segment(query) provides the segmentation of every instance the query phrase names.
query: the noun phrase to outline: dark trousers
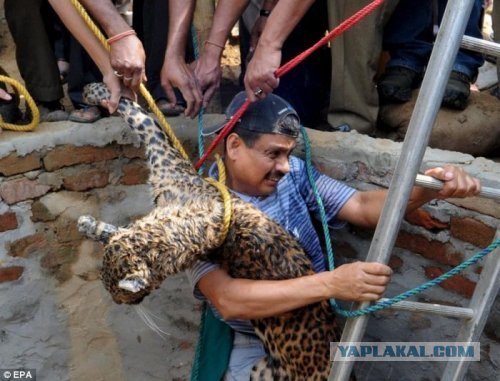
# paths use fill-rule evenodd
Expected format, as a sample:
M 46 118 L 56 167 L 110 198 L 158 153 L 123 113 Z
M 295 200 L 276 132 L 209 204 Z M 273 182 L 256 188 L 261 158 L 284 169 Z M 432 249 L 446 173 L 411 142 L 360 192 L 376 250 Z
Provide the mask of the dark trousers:
M 16 59 L 19 70 L 27 89 L 36 101 L 44 102 L 57 101 L 64 96 L 61 84 L 52 40 L 54 13 L 46 0 L 4 0 L 5 14 L 10 31 L 16 46 Z

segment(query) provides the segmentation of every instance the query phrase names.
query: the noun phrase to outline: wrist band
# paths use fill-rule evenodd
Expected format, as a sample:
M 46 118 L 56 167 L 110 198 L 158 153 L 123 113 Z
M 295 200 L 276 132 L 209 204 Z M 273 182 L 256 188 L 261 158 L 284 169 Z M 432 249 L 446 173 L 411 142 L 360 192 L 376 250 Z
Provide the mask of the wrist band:
M 223 46 L 208 40 L 207 40 L 203 43 L 206 44 L 207 44 L 215 46 L 223 50 L 224 50 L 225 47 Z
M 108 44 L 112 45 L 111 44 L 124 38 L 131 35 L 136 35 L 136 34 L 135 30 L 131 29 L 117 34 L 107 39 Z
M 260 16 L 267 17 L 271 14 L 271 11 L 269 10 L 261 9 L 260 12 Z

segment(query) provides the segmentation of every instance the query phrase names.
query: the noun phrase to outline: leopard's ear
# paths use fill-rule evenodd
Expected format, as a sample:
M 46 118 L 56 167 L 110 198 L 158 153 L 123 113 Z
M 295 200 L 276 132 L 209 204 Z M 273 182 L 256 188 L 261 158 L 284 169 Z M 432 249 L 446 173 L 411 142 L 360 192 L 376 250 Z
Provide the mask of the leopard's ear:
M 78 220 L 78 229 L 81 234 L 90 239 L 104 243 L 108 242 L 110 237 L 118 231 L 119 229 L 113 225 L 103 222 L 97 220 L 91 216 L 81 216 Z
M 118 286 L 120 288 L 131 292 L 136 293 L 143 290 L 147 288 L 148 284 L 147 280 L 141 277 L 137 276 L 133 275 L 135 276 L 128 276 L 123 279 L 119 281 Z

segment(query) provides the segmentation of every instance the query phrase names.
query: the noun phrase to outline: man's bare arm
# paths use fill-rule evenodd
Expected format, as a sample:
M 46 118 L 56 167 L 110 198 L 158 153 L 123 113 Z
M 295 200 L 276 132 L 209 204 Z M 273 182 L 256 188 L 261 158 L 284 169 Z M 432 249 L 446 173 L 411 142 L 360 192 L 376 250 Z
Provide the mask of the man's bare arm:
M 173 89 L 175 86 L 180 90 L 187 104 L 185 112 L 186 116 L 193 117 L 197 115 L 201 107 L 202 99 L 201 91 L 196 82 L 194 75 L 188 66 L 185 61 L 186 48 L 189 31 L 193 16 L 195 0 L 169 0 L 169 25 L 167 46 L 163 65 L 161 73 L 161 83 L 164 90 L 170 103 L 175 107 L 176 99 Z
M 131 34 L 111 44 L 110 55 L 110 61 L 113 68 L 121 77 L 125 86 L 132 88 L 136 92 L 140 84 L 146 80 L 145 71 L 145 53 L 142 44 L 135 34 Z M 80 0 L 81 3 L 97 23 L 104 31 L 108 38 L 118 35 L 124 32 L 132 29 L 126 22 L 117 10 L 111 0 Z
M 285 40 L 315 0 L 279 0 L 269 17 L 263 30 L 252 58 L 247 68 L 244 82 L 248 98 L 252 101 L 257 100 L 256 92 L 260 93 L 259 98 L 270 93 L 278 86 L 279 82 L 274 73 L 279 68 L 281 59 L 281 49 Z

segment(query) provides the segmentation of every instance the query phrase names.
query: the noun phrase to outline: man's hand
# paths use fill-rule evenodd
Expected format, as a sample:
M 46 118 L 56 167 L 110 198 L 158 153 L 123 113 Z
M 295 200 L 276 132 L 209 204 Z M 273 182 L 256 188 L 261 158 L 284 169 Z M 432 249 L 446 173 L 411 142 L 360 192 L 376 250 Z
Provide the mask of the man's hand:
M 145 68 L 145 54 L 141 41 L 134 35 L 130 35 L 115 42 L 111 45 L 110 52 L 110 61 L 111 65 L 126 87 L 128 87 L 137 92 L 141 83 L 146 81 Z
M 275 89 L 279 84 L 279 80 L 274 74 L 279 67 L 281 60 L 281 50 L 265 46 L 258 45 L 248 65 L 244 81 L 246 91 L 248 99 L 253 102 L 264 97 Z
M 123 86 L 119 78 L 110 70 L 103 74 L 103 81 L 109 90 L 111 95 L 109 100 L 102 102 L 101 106 L 108 109 L 109 113 L 112 114 L 116 111 L 118 107 L 118 103 L 121 97 L 124 96 L 132 100 L 136 100 L 136 94 L 130 89 Z
M 203 94 L 203 107 L 206 107 L 218 88 L 219 88 L 222 76 L 222 71 L 220 63 L 221 57 L 221 48 L 210 44 L 205 44 L 205 48 L 200 58 L 193 65 L 194 73 Z
M 161 84 L 172 107 L 176 105 L 177 100 L 173 88 L 176 87 L 180 90 L 187 104 L 184 114 L 189 117 L 193 118 L 199 113 L 202 102 L 202 98 L 201 91 L 197 83 L 193 73 L 183 58 L 166 55 L 161 73 Z
M 392 272 L 391 268 L 381 263 L 367 262 L 356 262 L 340 266 L 330 272 L 320 273 L 326 279 L 325 282 L 330 293 L 329 298 L 333 297 L 334 299 L 353 301 L 374 301 L 380 299 L 383 294 L 390 279 Z
M 463 168 L 455 166 L 447 165 L 448 166 L 434 168 L 430 169 L 425 172 L 425 175 L 431 176 L 444 182 L 443 189 L 437 192 L 436 198 L 441 198 L 441 199 L 454 197 L 459 198 L 477 196 L 481 189 L 480 181 L 466 173 Z

